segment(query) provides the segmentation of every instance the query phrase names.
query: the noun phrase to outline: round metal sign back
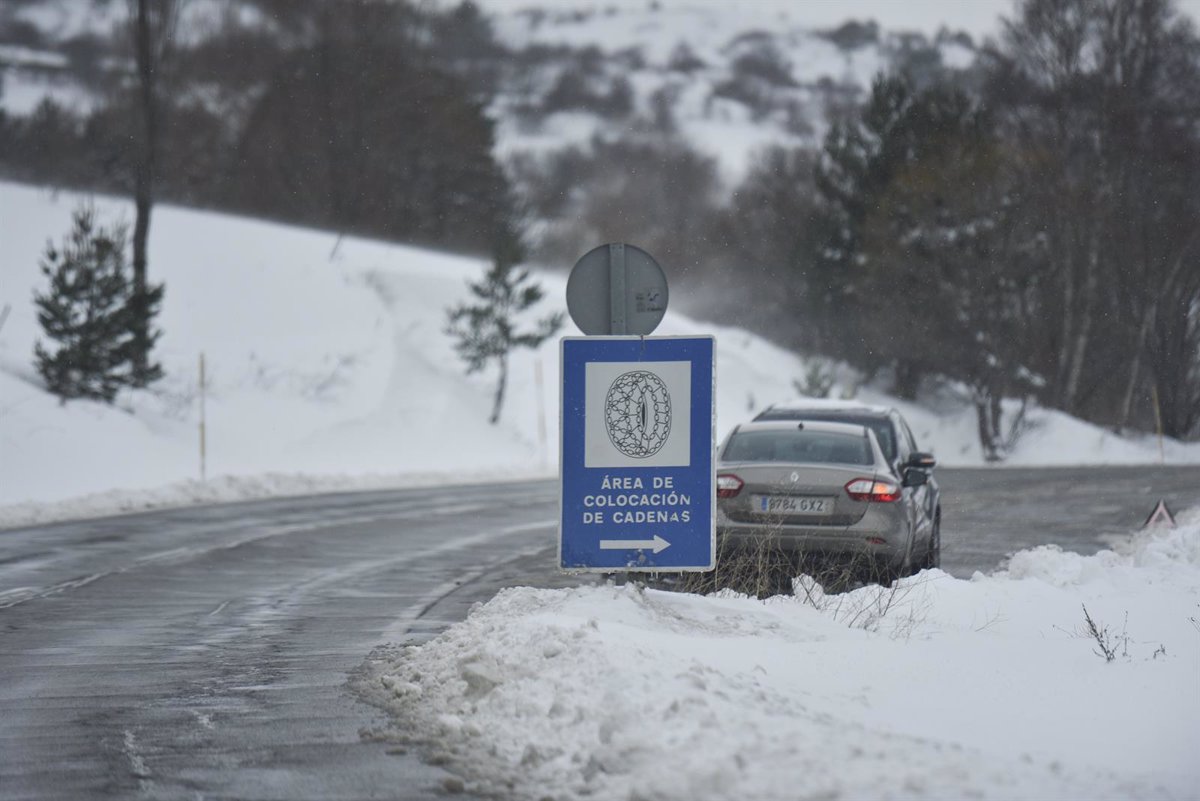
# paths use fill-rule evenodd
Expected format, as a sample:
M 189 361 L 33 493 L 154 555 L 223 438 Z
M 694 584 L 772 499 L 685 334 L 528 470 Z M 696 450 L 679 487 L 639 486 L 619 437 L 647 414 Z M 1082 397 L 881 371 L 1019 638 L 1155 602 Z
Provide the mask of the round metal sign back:
M 640 248 L 622 243 L 613 243 L 594 248 L 579 259 L 571 271 L 567 285 L 566 296 L 569 315 L 585 335 L 649 335 L 656 329 L 665 314 L 668 300 L 668 288 L 665 273 L 652 256 Z

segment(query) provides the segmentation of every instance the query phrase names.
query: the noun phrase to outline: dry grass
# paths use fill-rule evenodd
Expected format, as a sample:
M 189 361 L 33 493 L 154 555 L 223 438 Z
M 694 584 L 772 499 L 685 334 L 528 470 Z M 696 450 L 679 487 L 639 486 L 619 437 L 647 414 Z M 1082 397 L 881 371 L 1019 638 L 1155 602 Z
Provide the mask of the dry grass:
M 808 592 L 797 584 L 797 576 L 811 580 L 802 587 L 819 586 L 823 595 L 840 593 L 870 584 L 891 585 L 897 576 L 892 570 L 882 565 L 866 550 L 848 556 L 844 554 L 832 556 L 816 551 L 797 550 L 793 544 L 785 545 L 782 535 L 783 516 L 766 518 L 767 525 L 759 536 L 735 540 L 718 535 L 716 568 L 711 572 L 685 574 L 673 583 L 673 589 L 701 594 L 727 590 L 762 599 L 776 595 Z
M 1085 605 L 1083 605 L 1084 625 L 1080 628 L 1073 631 L 1069 631 L 1056 626 L 1061 631 L 1073 637 L 1092 640 L 1095 644 L 1094 653 L 1103 658 L 1109 663 L 1113 662 L 1118 655 L 1128 659 L 1128 647 L 1130 639 L 1127 634 L 1128 613 L 1126 613 L 1124 626 L 1119 634 L 1108 626 L 1097 622 L 1090 614 Z

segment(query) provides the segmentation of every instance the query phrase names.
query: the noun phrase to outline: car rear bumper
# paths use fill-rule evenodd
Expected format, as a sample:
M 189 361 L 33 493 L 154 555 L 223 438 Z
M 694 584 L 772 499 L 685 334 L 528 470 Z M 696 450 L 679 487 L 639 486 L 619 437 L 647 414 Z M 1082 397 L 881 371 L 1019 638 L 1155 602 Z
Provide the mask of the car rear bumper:
M 717 528 L 718 542 L 724 549 L 774 547 L 794 557 L 814 557 L 839 561 L 866 559 L 881 567 L 900 568 L 908 551 L 908 530 L 896 507 L 872 506 L 857 523 L 847 526 L 817 526 L 789 525 L 776 522 L 750 523 L 731 520 L 718 511 Z

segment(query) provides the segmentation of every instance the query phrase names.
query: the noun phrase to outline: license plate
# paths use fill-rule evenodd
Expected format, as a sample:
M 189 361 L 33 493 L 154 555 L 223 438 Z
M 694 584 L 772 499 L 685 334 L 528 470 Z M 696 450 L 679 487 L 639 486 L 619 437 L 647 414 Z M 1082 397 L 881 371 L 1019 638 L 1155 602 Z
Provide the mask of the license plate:
M 826 497 L 796 496 L 766 496 L 754 495 L 752 499 L 754 509 L 761 513 L 772 513 L 818 515 L 829 515 L 833 513 L 834 499 Z

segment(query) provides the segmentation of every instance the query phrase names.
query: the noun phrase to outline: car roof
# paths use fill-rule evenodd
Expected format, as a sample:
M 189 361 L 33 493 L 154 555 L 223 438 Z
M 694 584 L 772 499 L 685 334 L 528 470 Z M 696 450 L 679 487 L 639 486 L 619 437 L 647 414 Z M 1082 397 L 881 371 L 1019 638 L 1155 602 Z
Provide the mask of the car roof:
M 869 437 L 874 435 L 865 425 L 846 422 L 834 422 L 818 421 L 804 422 L 798 425 L 797 421 L 769 420 L 771 421 L 753 421 L 741 424 L 735 429 L 735 433 L 758 431 L 796 430 L 798 427 L 805 430 L 861 436 L 865 434 Z
M 720 450 L 724 452 L 726 446 L 737 434 L 762 431 L 793 431 L 799 428 L 804 430 L 855 436 L 865 436 L 871 446 L 874 459 L 886 464 L 886 458 L 875 434 L 868 425 L 848 422 L 777 420 L 769 421 L 752 421 L 740 424 L 731 431 Z
M 772 404 L 762 411 L 758 415 L 786 413 L 790 414 L 819 413 L 849 413 L 866 416 L 887 416 L 893 411 L 892 407 L 882 405 L 868 404 L 850 399 L 797 398 L 790 400 Z

